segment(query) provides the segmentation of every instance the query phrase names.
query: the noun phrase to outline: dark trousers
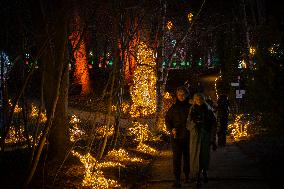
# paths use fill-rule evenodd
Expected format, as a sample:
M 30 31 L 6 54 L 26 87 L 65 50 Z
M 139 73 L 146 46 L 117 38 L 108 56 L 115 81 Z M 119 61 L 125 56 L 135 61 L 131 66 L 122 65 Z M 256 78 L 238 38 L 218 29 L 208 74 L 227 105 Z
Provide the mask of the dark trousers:
M 173 169 L 174 175 L 176 180 L 180 180 L 181 176 L 181 168 L 183 163 L 183 171 L 185 175 L 185 177 L 189 177 L 190 164 L 189 159 L 189 135 L 188 137 L 181 139 L 172 139 L 172 143 L 173 159 Z
M 226 145 L 226 139 L 227 131 L 228 123 L 228 119 L 225 117 L 221 117 L 223 118 L 219 118 L 219 126 L 217 134 L 218 136 L 218 146 L 222 146 L 221 147 Z

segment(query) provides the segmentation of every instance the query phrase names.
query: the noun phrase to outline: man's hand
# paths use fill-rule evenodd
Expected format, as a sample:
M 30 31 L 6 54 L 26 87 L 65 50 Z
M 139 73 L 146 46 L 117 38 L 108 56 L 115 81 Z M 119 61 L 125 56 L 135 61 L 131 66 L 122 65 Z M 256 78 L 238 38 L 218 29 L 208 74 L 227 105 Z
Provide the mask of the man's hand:
M 176 128 L 173 128 L 172 131 L 173 138 L 176 138 L 177 133 Z

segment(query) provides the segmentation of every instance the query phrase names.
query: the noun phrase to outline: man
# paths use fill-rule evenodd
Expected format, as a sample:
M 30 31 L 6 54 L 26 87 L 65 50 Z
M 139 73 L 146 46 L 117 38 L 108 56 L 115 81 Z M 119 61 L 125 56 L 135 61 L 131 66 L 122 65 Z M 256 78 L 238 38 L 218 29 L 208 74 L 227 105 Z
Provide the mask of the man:
M 226 139 L 228 124 L 228 119 L 230 110 L 230 106 L 229 101 L 227 95 L 223 94 L 219 96 L 217 103 L 217 111 L 218 129 L 218 134 L 217 132 L 218 138 L 218 146 L 223 147 L 225 147 L 226 143 Z
M 182 159 L 183 161 L 183 171 L 185 175 L 186 182 L 190 181 L 189 180 L 189 132 L 186 128 L 186 123 L 190 105 L 188 101 L 189 97 L 189 92 L 185 86 L 177 87 L 176 94 L 177 99 L 175 103 L 169 109 L 166 114 L 165 120 L 167 128 L 171 134 L 171 140 L 173 156 L 173 170 L 175 178 L 175 182 L 174 182 L 173 186 L 179 188 L 181 187 L 181 175 Z

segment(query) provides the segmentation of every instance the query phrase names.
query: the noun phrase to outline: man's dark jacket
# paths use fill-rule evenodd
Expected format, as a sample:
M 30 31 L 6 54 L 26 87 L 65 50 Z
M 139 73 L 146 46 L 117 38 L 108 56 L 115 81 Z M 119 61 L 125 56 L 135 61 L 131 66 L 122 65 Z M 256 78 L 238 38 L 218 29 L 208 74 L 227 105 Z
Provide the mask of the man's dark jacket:
M 173 128 L 176 128 L 177 132 L 177 134 L 176 138 L 179 139 L 185 138 L 188 132 L 186 128 L 186 124 L 187 118 L 189 111 L 189 109 L 191 105 L 189 104 L 187 98 L 186 100 L 181 102 L 182 101 L 177 100 L 176 103 L 172 105 L 169 109 L 166 114 L 165 121 L 167 129 L 171 132 Z

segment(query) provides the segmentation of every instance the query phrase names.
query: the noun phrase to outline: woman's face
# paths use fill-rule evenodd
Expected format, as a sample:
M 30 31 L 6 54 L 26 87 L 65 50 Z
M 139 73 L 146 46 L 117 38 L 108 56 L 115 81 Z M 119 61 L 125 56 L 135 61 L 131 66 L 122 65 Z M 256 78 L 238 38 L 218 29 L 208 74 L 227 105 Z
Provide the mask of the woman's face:
M 203 101 L 201 97 L 197 96 L 195 97 L 194 98 L 194 103 L 197 105 L 202 105 L 203 103 Z

